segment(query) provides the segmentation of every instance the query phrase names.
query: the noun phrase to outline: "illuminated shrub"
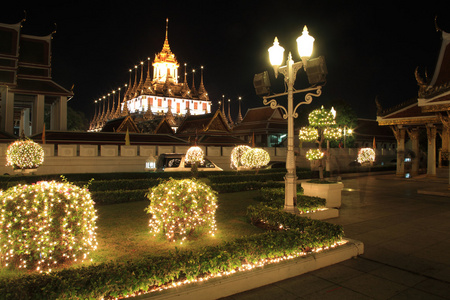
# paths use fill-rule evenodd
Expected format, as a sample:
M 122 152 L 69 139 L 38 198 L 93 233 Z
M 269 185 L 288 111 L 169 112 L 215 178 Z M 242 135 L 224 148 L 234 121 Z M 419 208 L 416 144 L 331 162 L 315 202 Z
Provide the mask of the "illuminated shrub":
M 65 262 L 85 260 L 91 252 L 97 248 L 95 227 L 96 214 L 93 201 L 88 190 L 68 183 L 52 181 L 43 181 L 30 185 L 17 185 L 0 194 L 0 256 L 2 264 L 41 271 L 50 271 L 54 267 Z
M 251 148 L 242 155 L 241 161 L 243 165 L 249 168 L 259 168 L 266 165 L 270 162 L 270 156 L 266 150 L 259 148 Z
M 339 139 L 342 135 L 342 130 L 341 128 L 333 127 L 327 127 L 329 128 L 325 128 L 323 132 L 324 138 L 327 140 L 335 140 Z
M 310 127 L 302 127 L 299 131 L 299 137 L 300 141 L 314 141 L 318 140 L 319 136 L 318 130 L 316 128 Z
M 309 149 L 306 154 L 306 158 L 311 161 L 312 160 L 318 160 L 323 158 L 324 154 L 324 153 L 319 150 L 321 149 Z
M 375 151 L 371 148 L 361 148 L 358 153 L 357 161 L 362 164 L 365 163 L 371 163 L 375 161 Z
M 178 180 L 171 178 L 169 180 L 158 185 L 150 189 L 147 196 L 150 201 L 150 205 L 145 209 L 151 216 L 149 224 L 151 233 L 155 236 L 162 234 L 170 241 L 174 242 L 178 240 L 184 241 L 190 234 L 197 230 L 206 228 L 211 235 L 215 235 L 216 227 L 215 214 L 217 207 L 217 197 L 216 192 L 207 185 L 194 179 L 188 179 Z
M 11 166 L 15 169 L 33 169 L 39 167 L 43 163 L 44 159 L 44 151 L 40 145 L 30 140 L 20 140 L 10 144 L 6 152 L 7 166 Z
M 195 163 L 201 163 L 204 159 L 204 153 L 202 149 L 200 147 L 196 146 L 191 146 L 187 151 L 185 157 L 185 162 L 188 163 L 194 164 Z
M 335 119 L 335 117 L 332 110 L 325 109 L 322 105 L 321 109 L 317 109 L 313 111 L 309 114 L 308 119 L 310 126 L 317 127 L 324 127 L 331 126 L 336 124 Z
M 252 148 L 246 145 L 240 145 L 233 148 L 233 150 L 231 152 L 231 168 L 236 169 L 243 166 L 242 160 L 241 160 L 244 153 L 250 149 Z

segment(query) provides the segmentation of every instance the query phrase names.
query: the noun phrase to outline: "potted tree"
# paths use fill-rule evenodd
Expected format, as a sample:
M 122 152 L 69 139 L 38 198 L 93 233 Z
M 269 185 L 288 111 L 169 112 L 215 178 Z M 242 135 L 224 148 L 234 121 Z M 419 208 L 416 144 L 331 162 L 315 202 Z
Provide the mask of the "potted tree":
M 309 150 L 306 156 L 309 161 L 317 161 L 319 165 L 319 180 L 311 181 L 302 183 L 302 187 L 305 195 L 326 198 L 326 207 L 341 207 L 341 192 L 343 188 L 343 184 L 339 182 L 324 181 L 323 162 L 324 158 L 328 158 L 329 152 L 324 153 L 322 146 L 324 142 L 332 140 L 338 140 L 342 134 L 342 130 L 337 127 L 335 120 L 336 112 L 333 108 L 331 110 L 325 109 L 322 107 L 311 112 L 308 116 L 309 126 L 300 128 L 299 137 L 300 141 L 315 142 L 318 146 L 318 148 Z

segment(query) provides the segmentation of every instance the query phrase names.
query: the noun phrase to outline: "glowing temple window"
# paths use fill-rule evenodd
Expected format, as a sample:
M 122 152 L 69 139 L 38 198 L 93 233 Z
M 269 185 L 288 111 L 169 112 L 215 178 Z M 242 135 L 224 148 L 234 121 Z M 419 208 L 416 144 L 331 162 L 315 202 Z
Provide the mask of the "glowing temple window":
M 198 108 L 198 103 L 196 102 L 194 102 L 194 110 L 197 110 Z
M 182 112 L 181 111 L 180 103 L 176 103 L 176 112 L 178 113 Z

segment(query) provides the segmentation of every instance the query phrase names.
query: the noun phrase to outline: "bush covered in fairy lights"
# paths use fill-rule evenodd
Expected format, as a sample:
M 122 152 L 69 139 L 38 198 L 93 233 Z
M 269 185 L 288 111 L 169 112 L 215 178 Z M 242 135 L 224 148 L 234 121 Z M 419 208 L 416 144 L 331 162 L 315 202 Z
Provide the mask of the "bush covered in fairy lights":
M 328 127 L 324 129 L 323 134 L 325 139 L 328 140 L 338 140 L 342 135 L 342 130 L 341 128 L 333 127 Z
M 358 163 L 362 164 L 365 163 L 371 163 L 375 161 L 375 151 L 371 148 L 361 148 L 360 150 L 359 148 L 357 159 Z
M 244 153 L 250 149 L 251 149 L 251 147 L 246 145 L 239 145 L 235 147 L 234 147 L 232 151 L 231 152 L 231 167 L 232 169 L 236 169 L 239 167 L 240 167 L 244 166 L 242 162 L 242 157 Z
M 312 160 L 318 160 L 323 158 L 324 154 L 320 149 L 309 149 L 306 154 L 306 158 L 311 161 Z
M 0 194 L 0 261 L 5 266 L 14 266 L 19 268 L 34 269 L 38 271 L 48 271 L 62 263 L 86 260 L 92 250 L 97 249 L 96 232 L 96 226 L 95 222 L 97 218 L 93 201 L 88 190 L 66 182 L 49 181 L 42 181 L 31 185 L 18 185 L 8 189 Z
M 302 127 L 299 131 L 299 139 L 302 141 L 315 141 L 319 138 L 319 134 L 317 129 L 312 127 Z
M 207 228 L 209 234 L 214 235 L 216 231 L 216 225 L 215 214 L 217 207 L 217 193 L 206 184 L 194 179 L 186 179 L 178 180 L 171 178 L 169 180 L 158 185 L 150 189 L 147 196 L 150 201 L 150 205 L 146 208 L 146 212 L 151 215 L 149 225 L 151 229 L 149 232 L 155 236 L 163 234 L 166 239 L 173 242 L 186 240 L 188 236 L 196 231 Z
M 39 167 L 43 163 L 44 159 L 44 151 L 42 147 L 38 144 L 32 141 L 27 139 L 28 140 L 20 140 L 16 141 L 9 145 L 6 152 L 7 166 L 11 166 L 15 169 L 33 169 Z
M 200 147 L 196 146 L 191 146 L 187 151 L 185 157 L 185 162 L 188 163 L 194 164 L 203 162 L 204 158 L 204 153 L 202 149 Z
M 244 153 L 241 158 L 241 161 L 244 166 L 250 168 L 260 168 L 266 165 L 270 162 L 270 156 L 268 152 L 263 149 L 259 148 L 251 148 Z
M 336 125 L 335 118 L 335 116 L 332 110 L 325 109 L 322 105 L 321 109 L 317 109 L 313 111 L 309 114 L 308 119 L 310 126 L 317 127 L 325 127 L 332 126 Z

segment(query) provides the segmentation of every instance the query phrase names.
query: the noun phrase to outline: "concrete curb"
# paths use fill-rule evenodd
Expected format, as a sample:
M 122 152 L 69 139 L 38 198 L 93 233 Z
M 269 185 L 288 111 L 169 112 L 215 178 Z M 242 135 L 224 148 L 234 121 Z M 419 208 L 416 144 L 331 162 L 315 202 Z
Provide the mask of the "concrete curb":
M 135 299 L 189 299 L 202 300 L 217 299 L 256 288 L 313 271 L 355 257 L 364 253 L 364 246 L 362 242 L 350 239 L 344 239 L 348 242 L 341 246 L 321 252 L 312 254 L 305 257 L 301 257 L 266 266 L 249 271 L 237 273 L 232 275 L 216 278 L 203 282 L 190 284 L 180 287 L 169 289 L 159 292 L 155 292 L 136 297 Z
M 339 217 L 339 210 L 335 208 L 325 208 L 327 209 L 316 211 L 316 212 L 301 214 L 298 216 L 304 217 L 308 217 L 312 219 L 319 220 L 324 220 L 328 219 L 335 218 Z

